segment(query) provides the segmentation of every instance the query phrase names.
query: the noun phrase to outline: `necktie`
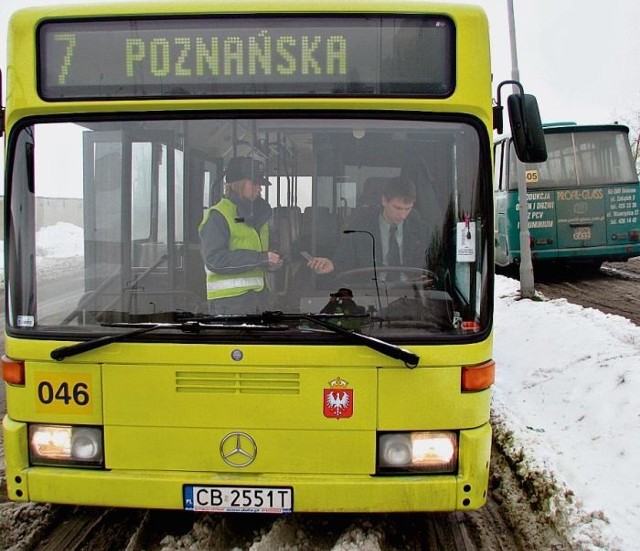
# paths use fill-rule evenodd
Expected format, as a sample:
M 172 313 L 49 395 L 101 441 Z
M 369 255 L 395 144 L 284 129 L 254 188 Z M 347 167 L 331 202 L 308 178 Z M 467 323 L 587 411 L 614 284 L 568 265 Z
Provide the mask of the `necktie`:
M 401 265 L 399 247 L 397 237 L 397 226 L 391 225 L 389 233 L 389 238 L 387 260 L 386 265 L 392 267 L 396 267 Z M 387 274 L 387 280 L 389 281 L 398 279 L 399 274 L 391 272 Z

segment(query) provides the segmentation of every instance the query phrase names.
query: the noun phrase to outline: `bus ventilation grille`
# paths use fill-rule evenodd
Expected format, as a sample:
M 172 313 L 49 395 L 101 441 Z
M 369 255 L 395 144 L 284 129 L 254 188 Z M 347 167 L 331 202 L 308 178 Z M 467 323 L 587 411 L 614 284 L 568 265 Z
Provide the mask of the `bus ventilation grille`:
M 287 373 L 224 372 L 177 371 L 176 376 L 176 392 L 201 393 L 236 394 L 275 394 L 296 395 L 300 393 L 300 375 L 296 373 Z

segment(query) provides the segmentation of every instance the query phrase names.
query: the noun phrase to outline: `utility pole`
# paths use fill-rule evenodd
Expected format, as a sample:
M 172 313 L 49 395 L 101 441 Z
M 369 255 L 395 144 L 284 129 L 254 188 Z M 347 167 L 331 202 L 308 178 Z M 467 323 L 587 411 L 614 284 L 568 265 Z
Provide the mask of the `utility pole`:
M 535 293 L 533 269 L 531 256 L 530 235 L 528 228 L 528 207 L 526 181 L 523 179 L 518 181 L 519 211 L 520 263 L 519 273 L 520 277 L 520 290 L 522 298 L 534 298 Z M 519 81 L 519 71 L 518 67 L 513 0 L 507 0 L 508 10 L 510 43 L 511 49 L 512 80 Z M 514 85 L 513 92 L 517 93 L 517 89 Z

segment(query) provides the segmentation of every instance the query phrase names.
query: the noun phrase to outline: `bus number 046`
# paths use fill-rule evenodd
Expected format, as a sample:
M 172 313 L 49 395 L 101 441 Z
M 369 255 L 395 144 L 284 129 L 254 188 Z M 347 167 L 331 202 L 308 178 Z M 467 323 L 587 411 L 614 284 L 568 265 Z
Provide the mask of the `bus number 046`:
M 78 382 L 71 388 L 68 382 L 63 382 L 55 389 L 53 384 L 47 381 L 41 381 L 38 386 L 38 398 L 42 404 L 51 404 L 55 400 L 63 401 L 66 406 L 71 402 L 79 406 L 84 406 L 88 404 L 90 400 L 87 383 Z

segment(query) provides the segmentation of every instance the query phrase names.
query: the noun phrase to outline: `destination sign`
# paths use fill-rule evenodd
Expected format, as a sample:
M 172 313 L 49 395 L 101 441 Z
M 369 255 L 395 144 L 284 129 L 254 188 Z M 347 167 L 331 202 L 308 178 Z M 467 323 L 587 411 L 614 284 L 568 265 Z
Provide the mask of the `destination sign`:
M 291 96 L 344 95 L 359 96 L 384 95 L 447 97 L 455 87 L 455 27 L 446 17 L 340 16 L 218 17 L 202 18 L 84 20 L 43 23 L 39 30 L 39 92 L 44 99 L 107 99 L 145 97 Z

